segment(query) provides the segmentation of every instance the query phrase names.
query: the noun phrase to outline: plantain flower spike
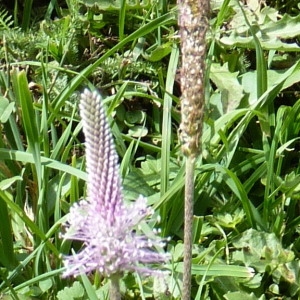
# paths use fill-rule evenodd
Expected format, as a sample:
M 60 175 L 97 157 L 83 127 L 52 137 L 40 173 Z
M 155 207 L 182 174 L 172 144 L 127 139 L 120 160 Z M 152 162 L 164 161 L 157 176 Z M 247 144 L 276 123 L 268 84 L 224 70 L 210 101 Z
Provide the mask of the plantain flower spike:
M 82 241 L 83 246 L 79 253 L 62 257 L 66 269 L 62 277 L 76 276 L 82 273 L 89 273 L 96 270 L 106 277 L 117 275 L 119 276 L 125 272 L 136 272 L 146 275 L 156 273 L 149 264 L 160 264 L 169 261 L 169 255 L 162 249 L 165 245 L 165 241 L 152 232 L 148 234 L 141 233 L 140 226 L 145 219 L 153 214 L 152 209 L 147 206 L 146 198 L 139 196 L 137 200 L 130 205 L 125 205 L 122 194 L 121 178 L 119 172 L 118 158 L 115 148 L 113 139 L 99 93 L 86 90 L 81 94 L 80 107 L 80 115 L 82 119 L 86 145 L 86 165 L 88 177 L 87 182 L 87 198 L 72 206 L 65 226 L 66 230 L 63 239 Z
M 204 76 L 205 64 L 206 46 L 205 37 L 208 26 L 209 0 L 198 1 L 184 0 L 178 0 L 179 14 L 178 23 L 180 27 L 182 61 L 181 72 L 181 89 L 182 93 L 181 100 L 181 114 L 180 135 L 182 152 L 186 157 L 190 157 L 194 159 L 201 153 L 201 142 L 204 107 L 204 93 L 205 81 Z

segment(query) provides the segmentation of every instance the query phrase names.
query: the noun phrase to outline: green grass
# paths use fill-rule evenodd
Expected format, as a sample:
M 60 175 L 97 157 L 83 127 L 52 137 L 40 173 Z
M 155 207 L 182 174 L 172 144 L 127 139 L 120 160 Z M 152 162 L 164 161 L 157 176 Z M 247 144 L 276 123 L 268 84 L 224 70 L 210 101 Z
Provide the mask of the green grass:
M 99 10 L 91 5 L 87 7 L 76 0 L 69 0 L 64 7 L 59 1 L 48 1 L 35 19 L 35 8 L 29 0 L 12 10 L 1 8 L 0 32 L 6 38 L 0 49 L 3 58 L 0 76 L 0 295 L 6 299 L 76 299 L 108 299 L 108 281 L 97 274 L 62 280 L 61 256 L 80 249 L 80 245 L 59 239 L 63 223 L 72 204 L 85 196 L 86 176 L 85 169 L 84 140 L 78 110 L 78 95 L 85 87 L 100 89 L 103 95 L 120 160 L 120 165 L 126 201 L 133 201 L 141 194 L 147 197 L 156 217 L 160 214 L 161 222 L 151 221 L 150 226 L 161 229 L 162 235 L 170 237 L 167 250 L 172 256 L 171 262 L 164 267 L 171 272 L 162 280 L 153 277 L 143 278 L 136 274 L 124 274 L 121 283 L 121 291 L 126 299 L 181 299 L 183 244 L 184 161 L 180 152 L 177 131 L 180 120 L 179 97 L 177 70 L 180 66 L 180 52 L 178 39 L 175 1 L 149 1 L 145 8 L 130 7 L 126 1 L 120 1 L 121 9 Z M 195 184 L 192 299 L 273 299 L 296 299 L 300 296 L 299 273 L 300 237 L 299 199 L 300 183 L 299 156 L 300 105 L 299 94 L 300 63 L 297 37 L 300 33 L 300 20 L 297 16 L 297 5 L 284 6 L 277 1 L 268 1 L 267 5 L 286 14 L 276 20 L 273 10 L 259 7 L 255 11 L 231 1 L 212 4 L 211 29 L 207 38 L 208 43 L 206 93 L 206 112 L 202 139 L 203 151 L 196 163 Z M 141 110 L 144 115 L 142 120 L 130 118 L 140 115 Z M 50 20 L 51 13 L 57 14 L 58 19 Z

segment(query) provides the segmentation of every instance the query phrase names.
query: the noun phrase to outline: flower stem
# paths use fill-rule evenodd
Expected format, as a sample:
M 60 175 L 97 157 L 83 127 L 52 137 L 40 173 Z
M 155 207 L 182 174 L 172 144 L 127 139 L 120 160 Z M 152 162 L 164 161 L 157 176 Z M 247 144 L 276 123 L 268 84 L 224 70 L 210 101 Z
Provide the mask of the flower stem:
M 183 285 L 183 298 L 181 299 L 187 300 L 191 299 L 191 268 L 192 262 L 191 264 L 192 254 L 192 231 L 193 215 L 194 193 L 194 174 L 195 158 L 189 156 L 186 160 L 185 188 L 185 198 L 184 221 L 185 219 L 184 226 L 184 262 Z
M 193 207 L 194 201 L 194 174 L 195 160 L 201 152 L 201 141 L 204 106 L 204 86 L 205 82 L 204 78 L 205 66 L 206 44 L 205 36 L 208 24 L 209 0 L 178 0 L 179 11 L 178 24 L 180 29 L 181 47 L 182 60 L 181 69 L 181 119 L 180 130 L 181 148 L 182 152 L 186 157 L 185 214 L 184 235 L 184 258 L 183 281 L 183 300 L 191 300 L 191 274 L 192 242 Z
M 120 285 L 119 281 L 120 277 L 117 275 L 113 275 L 115 276 L 111 276 L 110 281 L 111 279 L 110 294 L 110 300 L 121 300 Z

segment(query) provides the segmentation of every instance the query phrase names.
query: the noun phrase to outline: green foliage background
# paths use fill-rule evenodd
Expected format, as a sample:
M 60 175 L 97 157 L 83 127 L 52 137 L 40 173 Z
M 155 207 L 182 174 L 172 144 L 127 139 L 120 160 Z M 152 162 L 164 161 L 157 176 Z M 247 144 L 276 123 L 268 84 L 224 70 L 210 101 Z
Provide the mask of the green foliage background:
M 165 267 L 171 272 L 164 278 L 142 278 L 135 274 L 124 274 L 121 289 L 125 299 L 181 299 L 182 264 L 184 161 L 180 152 L 177 131 L 180 120 L 179 100 L 180 96 L 180 53 L 178 35 L 176 2 L 171 0 L 120 1 L 49 1 L 39 6 L 34 0 L 7 6 L 3 1 L 0 11 L 0 132 L 0 290 L 2 299 L 108 299 L 108 282 L 97 273 L 74 279 L 62 280 L 61 255 L 70 253 L 72 247 L 78 252 L 81 245 L 64 241 L 59 238 L 63 223 L 71 205 L 84 195 L 86 179 L 82 127 L 78 113 L 78 95 L 85 87 L 101 89 L 118 151 L 126 201 L 134 201 L 140 193 L 146 196 L 162 222 L 152 221 L 151 226 L 161 229 L 162 235 L 170 237 L 168 248 L 173 260 Z M 298 1 L 243 1 L 211 1 L 210 30 L 206 40 L 208 44 L 206 90 L 206 108 L 201 157 L 196 163 L 195 182 L 193 273 L 193 299 L 296 299 L 300 296 L 299 231 L 299 194 L 300 190 L 299 147 L 300 112 L 299 87 L 300 72 L 299 51 L 300 22 Z

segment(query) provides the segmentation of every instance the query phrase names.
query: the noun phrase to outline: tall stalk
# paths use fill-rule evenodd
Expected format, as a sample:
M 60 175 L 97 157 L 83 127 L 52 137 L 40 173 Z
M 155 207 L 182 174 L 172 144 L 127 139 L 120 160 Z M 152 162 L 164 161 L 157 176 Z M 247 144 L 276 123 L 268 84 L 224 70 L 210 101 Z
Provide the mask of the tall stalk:
M 181 113 L 180 136 L 182 147 L 182 151 L 186 158 L 185 197 L 184 250 L 183 290 L 183 300 L 191 300 L 191 269 L 192 247 L 192 231 L 193 213 L 194 191 L 194 171 L 195 161 L 201 151 L 201 145 L 200 141 L 202 133 L 202 128 L 204 104 L 204 81 L 205 59 L 206 47 L 205 36 L 208 26 L 209 0 L 178 0 L 179 10 L 179 15 L 178 22 L 180 30 L 182 62 L 181 69 L 181 88 L 182 92 L 181 101 Z

